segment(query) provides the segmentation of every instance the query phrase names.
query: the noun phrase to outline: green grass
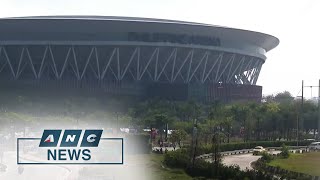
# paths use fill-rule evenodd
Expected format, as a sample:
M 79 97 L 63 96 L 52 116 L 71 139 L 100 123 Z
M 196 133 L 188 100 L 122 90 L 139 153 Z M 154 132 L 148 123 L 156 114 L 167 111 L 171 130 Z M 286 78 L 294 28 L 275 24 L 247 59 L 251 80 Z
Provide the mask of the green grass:
M 159 179 L 164 180 L 168 179 L 181 180 L 192 180 L 192 178 L 185 173 L 182 169 L 173 169 L 167 168 L 162 165 L 163 157 L 163 155 L 159 154 L 151 154 L 150 157 L 150 162 L 148 165 L 151 170 L 153 173 L 155 179 Z
M 320 162 L 320 153 L 318 152 L 311 152 L 313 153 L 295 154 L 290 154 L 290 157 L 287 159 L 277 159 L 270 162 L 269 165 L 276 167 L 279 167 L 288 170 L 307 174 L 316 176 L 320 176 L 320 170 L 319 172 Z

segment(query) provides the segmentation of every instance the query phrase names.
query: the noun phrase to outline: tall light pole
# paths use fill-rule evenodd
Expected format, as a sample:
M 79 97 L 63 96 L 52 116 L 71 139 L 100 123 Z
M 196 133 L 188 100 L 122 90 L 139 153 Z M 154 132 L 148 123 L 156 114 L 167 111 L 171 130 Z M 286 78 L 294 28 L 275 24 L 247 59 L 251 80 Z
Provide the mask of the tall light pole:
M 304 82 L 302 79 L 302 88 L 301 109 L 301 113 L 300 118 L 302 126 L 302 130 L 303 128 L 303 113 L 304 97 L 304 87 L 310 87 L 311 89 L 311 96 L 312 94 L 312 89 L 313 87 L 317 87 L 318 89 L 318 118 L 317 127 L 314 128 L 317 128 L 317 133 L 318 131 L 317 138 L 320 139 L 320 80 L 319 78 L 319 82 L 318 86 L 304 86 Z M 299 134 L 298 136 L 298 141 L 299 139 Z
M 197 119 L 194 119 L 193 133 L 192 136 L 192 143 L 191 158 L 191 167 L 194 168 L 194 166 L 196 155 L 197 151 L 196 153 L 197 147 L 197 135 L 198 131 L 197 126 Z
M 303 111 L 304 95 L 304 80 L 302 80 L 302 90 L 301 101 L 300 118 L 298 118 L 298 122 L 297 133 L 297 141 L 298 143 L 296 144 L 300 145 L 298 144 L 300 139 L 299 128 L 300 122 L 301 124 L 302 129 L 301 127 L 302 131 L 304 126 L 303 125 L 304 121 L 303 123 Z
M 320 136 L 320 80 L 319 78 L 318 92 L 318 120 L 317 135 L 318 140 Z

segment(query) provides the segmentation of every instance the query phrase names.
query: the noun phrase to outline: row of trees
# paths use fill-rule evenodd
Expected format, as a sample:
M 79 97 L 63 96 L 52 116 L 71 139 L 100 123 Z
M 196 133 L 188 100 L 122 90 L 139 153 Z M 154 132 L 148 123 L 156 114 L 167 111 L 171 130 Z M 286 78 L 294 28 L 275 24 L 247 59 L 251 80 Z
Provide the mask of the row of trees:
M 29 125 L 33 122 L 49 120 L 53 118 L 56 119 L 54 122 L 62 121 L 71 123 L 92 122 L 106 126 L 121 127 L 130 127 L 138 129 L 149 128 L 156 128 L 160 130 L 160 136 L 162 137 L 168 123 L 169 129 L 181 130 L 182 134 L 192 134 L 195 118 L 197 121 L 197 125 L 200 142 L 209 143 L 214 133 L 219 133 L 222 141 L 228 142 L 232 139 L 242 139 L 243 141 L 256 140 L 275 140 L 280 139 L 291 140 L 296 139 L 298 124 L 301 137 L 312 132 L 315 134 L 315 130 L 317 126 L 318 112 L 318 107 L 313 101 L 305 101 L 303 108 L 301 110 L 301 99 L 294 99 L 289 92 L 284 92 L 273 96 L 267 96 L 263 103 L 248 102 L 244 103 L 223 104 L 219 102 L 214 102 L 206 104 L 191 101 L 187 102 L 176 102 L 156 99 L 152 99 L 145 101 L 130 101 L 126 99 L 104 98 L 99 98 L 67 97 L 63 99 L 56 98 L 52 99 L 42 96 L 5 96 L 1 97 L 2 101 L 0 105 L 0 117 L 2 127 L 9 127 L 5 124 L 16 122 Z M 177 137 L 173 138 L 181 141 L 181 137 Z
M 130 115 L 132 118 L 132 123 L 144 127 L 154 127 L 163 132 L 166 124 L 169 124 L 170 129 L 178 129 L 183 130 L 191 134 L 195 118 L 198 122 L 197 126 L 199 131 L 200 139 L 204 144 L 209 143 L 214 133 L 219 133 L 222 141 L 229 142 L 231 137 L 234 139 L 237 137 L 245 141 L 254 140 L 292 140 L 297 138 L 297 129 L 299 129 L 300 137 L 305 137 L 312 136 L 316 134 L 318 107 L 313 101 L 305 101 L 301 110 L 301 99 L 294 99 L 289 92 L 284 92 L 273 96 L 268 96 L 265 102 L 259 103 L 249 102 L 245 103 L 223 104 L 218 102 L 214 102 L 210 104 L 203 104 L 192 102 L 176 102 L 152 100 L 140 103 L 130 110 Z

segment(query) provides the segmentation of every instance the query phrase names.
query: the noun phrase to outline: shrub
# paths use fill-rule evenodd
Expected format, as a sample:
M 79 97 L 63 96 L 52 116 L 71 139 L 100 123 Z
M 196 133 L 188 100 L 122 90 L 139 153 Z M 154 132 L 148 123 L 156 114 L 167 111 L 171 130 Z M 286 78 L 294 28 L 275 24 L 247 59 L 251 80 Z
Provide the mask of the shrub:
M 185 169 L 190 161 L 189 155 L 185 149 L 179 149 L 175 151 L 167 152 L 164 156 L 164 164 L 169 167 L 174 168 L 181 168 Z
M 238 179 L 240 180 L 245 179 L 258 180 L 263 179 L 265 180 L 272 179 L 272 176 L 262 172 L 252 170 L 242 171 L 240 170 L 239 166 L 226 166 L 222 164 L 219 164 L 217 168 L 216 166 L 212 163 L 206 162 L 203 160 L 197 160 L 193 168 L 189 167 L 185 170 L 190 176 L 195 177 L 203 176 L 208 179 L 208 178 L 221 179 Z
M 190 163 L 190 159 L 188 151 L 185 149 L 179 149 L 179 150 L 166 153 L 164 156 L 164 164 L 171 168 L 181 168 L 185 170 L 187 174 L 188 174 L 196 179 L 212 179 L 210 178 L 219 179 L 251 179 L 255 180 L 266 179 L 272 179 L 272 177 L 262 172 L 252 170 L 242 171 L 240 170 L 239 166 L 226 166 L 220 163 L 217 164 L 211 163 L 201 159 L 196 159 L 192 167 Z M 266 157 L 267 160 L 270 157 Z
M 281 149 L 281 153 L 280 154 L 282 158 L 288 158 L 290 154 L 289 155 L 289 151 L 288 147 L 283 144 Z
M 203 176 L 209 178 L 207 177 L 212 177 L 212 174 L 211 163 L 207 162 L 203 160 L 197 159 L 199 160 L 196 160 L 193 167 L 189 166 L 186 169 L 186 171 L 190 176 L 195 177 Z
M 263 161 L 268 163 L 269 162 L 272 160 L 273 160 L 273 156 L 270 154 L 266 152 L 262 152 L 261 155 L 262 155 L 261 160 L 263 160 Z

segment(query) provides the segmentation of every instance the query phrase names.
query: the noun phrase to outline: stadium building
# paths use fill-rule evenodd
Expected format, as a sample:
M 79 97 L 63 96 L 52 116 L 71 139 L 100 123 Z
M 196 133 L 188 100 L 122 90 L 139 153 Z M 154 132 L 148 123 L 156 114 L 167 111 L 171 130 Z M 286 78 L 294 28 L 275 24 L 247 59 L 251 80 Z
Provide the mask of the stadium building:
M 0 86 L 11 87 L 30 87 L 40 89 L 49 89 L 80 90 L 89 91 L 93 93 L 98 92 L 114 95 L 121 95 L 141 97 L 160 97 L 175 100 L 182 100 L 193 99 L 201 101 L 221 100 L 226 102 L 244 100 L 261 101 L 262 87 L 255 85 L 262 67 L 266 59 L 266 53 L 278 45 L 279 41 L 276 37 L 262 33 L 250 31 L 190 22 L 157 19 L 122 17 L 78 16 L 49 16 L 47 17 L 30 17 L 4 18 L 0 19 Z

